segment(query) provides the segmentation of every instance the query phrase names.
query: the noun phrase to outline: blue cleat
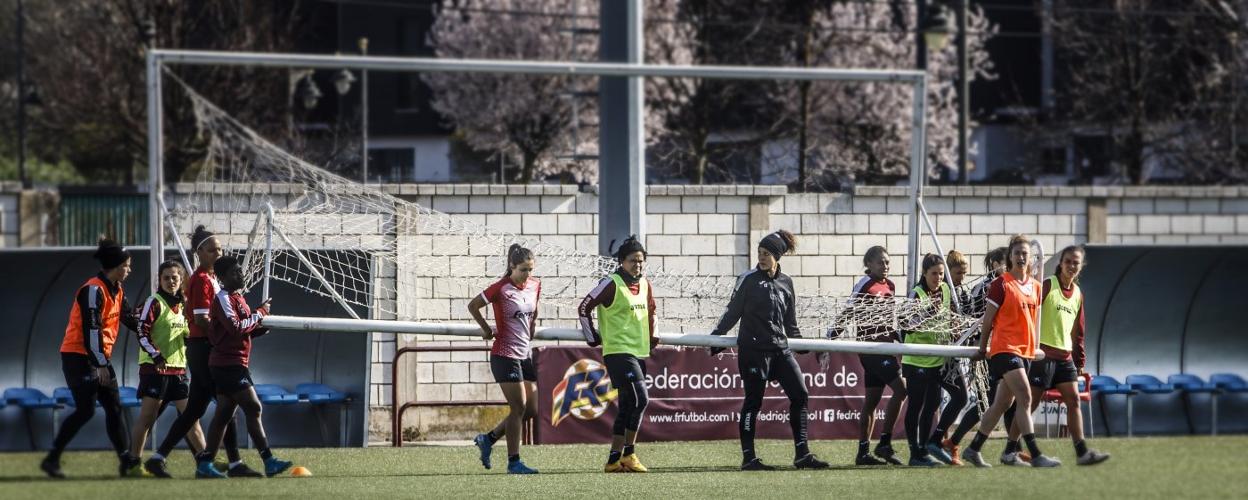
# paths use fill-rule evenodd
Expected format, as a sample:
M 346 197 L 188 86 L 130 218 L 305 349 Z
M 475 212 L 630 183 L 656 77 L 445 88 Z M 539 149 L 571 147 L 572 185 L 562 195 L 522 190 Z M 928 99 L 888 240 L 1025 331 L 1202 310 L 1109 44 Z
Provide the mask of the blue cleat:
M 507 469 L 508 474 L 537 474 L 538 471 L 527 466 L 521 461 L 518 460 L 513 462 L 509 462 Z
M 264 459 L 265 476 L 271 477 L 283 473 L 293 465 L 293 462 L 281 460 L 274 456 Z
M 930 443 L 925 446 L 925 449 L 930 457 L 946 465 L 953 465 L 953 459 L 938 443 Z
M 480 453 L 480 460 L 485 469 L 491 469 L 491 452 L 492 444 L 489 438 L 486 434 L 478 434 L 473 441 L 478 448 Z
M 198 479 L 224 479 L 228 477 L 216 469 L 212 461 L 197 461 L 195 476 Z

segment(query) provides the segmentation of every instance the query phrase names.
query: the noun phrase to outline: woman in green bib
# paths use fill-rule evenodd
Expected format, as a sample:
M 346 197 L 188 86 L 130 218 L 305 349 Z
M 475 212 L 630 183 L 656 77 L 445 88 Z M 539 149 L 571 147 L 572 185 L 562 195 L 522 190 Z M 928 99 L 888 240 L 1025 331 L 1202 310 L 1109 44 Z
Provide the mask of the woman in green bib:
M 646 369 L 645 360 L 658 342 L 654 329 L 656 307 L 650 284 L 641 274 L 647 253 L 636 236 L 629 236 L 614 253 L 619 266 L 616 271 L 605 278 L 584 298 L 578 309 L 581 330 L 590 346 L 602 346 L 603 359 L 613 387 L 618 391 L 618 413 L 614 423 L 612 444 L 604 472 L 648 472 L 638 459 L 635 448 L 642 416 L 648 400 L 645 382 Z M 600 327 L 595 329 L 592 314 L 596 310 Z
M 180 412 L 185 409 L 189 392 L 186 363 L 185 342 L 189 329 L 183 306 L 182 286 L 186 272 L 179 261 L 169 260 L 159 266 L 159 289 L 144 304 L 140 310 L 138 335 L 139 351 L 139 395 L 142 399 L 140 413 L 133 426 L 130 452 L 133 457 L 140 457 L 146 436 L 157 418 L 170 403 Z M 186 436 L 187 443 L 193 453 L 204 450 L 204 437 L 199 423 L 195 422 Z
M 1045 355 L 1044 359 L 1032 363 L 1028 375 L 1032 394 L 1039 395 L 1050 389 L 1058 389 L 1067 408 L 1067 425 L 1076 453 L 1078 465 L 1093 465 L 1107 460 L 1110 455 L 1088 447 L 1084 439 L 1077 383 L 1085 368 L 1083 296 L 1077 280 L 1085 264 L 1085 251 L 1081 246 L 1071 245 L 1060 251 L 1057 273 L 1043 282 L 1039 346 Z M 1010 427 L 1010 440 L 1017 440 L 1020 432 L 1016 425 Z M 1031 413 L 1035 411 L 1041 402 L 1038 396 L 1031 400 Z
M 941 400 L 940 394 L 946 358 L 937 356 L 904 355 L 902 359 L 902 369 L 906 384 L 908 404 L 905 419 L 905 426 L 910 449 L 909 466 L 933 467 L 951 463 L 952 459 L 940 446 L 939 441 L 929 441 L 934 414 L 938 411 Z M 910 327 L 904 330 L 904 344 L 940 344 L 938 331 L 947 330 L 951 300 L 951 292 L 944 280 L 945 262 L 941 256 L 927 253 L 922 262 L 922 278 L 912 291 L 912 296 L 917 302 L 915 311 L 908 323 Z

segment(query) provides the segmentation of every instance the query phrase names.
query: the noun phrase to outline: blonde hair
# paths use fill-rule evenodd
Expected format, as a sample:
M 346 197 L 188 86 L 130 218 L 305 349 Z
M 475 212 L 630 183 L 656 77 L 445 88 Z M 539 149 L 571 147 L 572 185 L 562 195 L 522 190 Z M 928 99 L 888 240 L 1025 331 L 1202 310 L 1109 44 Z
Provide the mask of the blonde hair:
M 953 267 L 960 267 L 969 269 L 969 263 L 965 256 L 960 252 L 956 250 L 950 250 L 945 259 L 948 266 Z

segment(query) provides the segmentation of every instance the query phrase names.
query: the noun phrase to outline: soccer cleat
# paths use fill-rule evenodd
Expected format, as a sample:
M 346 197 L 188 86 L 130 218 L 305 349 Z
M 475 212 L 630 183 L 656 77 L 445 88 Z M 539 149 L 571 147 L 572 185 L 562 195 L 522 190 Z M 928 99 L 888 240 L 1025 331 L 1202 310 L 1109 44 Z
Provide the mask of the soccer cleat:
M 1042 454 L 1034 457 L 1033 456 L 1029 466 L 1043 468 L 1057 467 L 1061 465 L 1061 463 L 1058 459 L 1049 457 Z
M 981 453 L 971 448 L 969 448 L 962 453 L 963 460 L 979 468 L 991 468 L 991 465 L 984 460 Z
M 625 473 L 630 471 L 619 462 L 608 463 L 604 467 L 604 472 L 609 473 Z
M 829 464 L 827 462 L 819 460 L 817 456 L 811 452 L 799 459 L 794 461 L 794 466 L 798 469 L 825 469 L 829 468 Z
M 621 457 L 619 464 L 628 470 L 628 472 L 638 472 L 643 473 L 648 472 L 648 468 L 641 464 L 636 454 L 634 453 Z
M 224 479 L 228 477 L 216 469 L 211 461 L 197 461 L 195 473 L 195 477 L 198 479 Z
M 256 478 L 263 477 L 265 475 L 248 467 L 245 463 L 240 463 L 235 466 L 227 466 L 227 475 L 231 478 Z
M 59 460 L 54 460 L 50 458 L 44 458 L 40 464 L 40 469 L 51 478 L 58 479 L 64 479 L 65 475 L 61 469 Z
M 507 474 L 537 474 L 538 471 L 527 466 L 523 462 L 516 460 L 508 463 L 507 470 Z
M 759 458 L 755 458 L 749 461 L 745 462 L 741 465 L 741 471 L 773 471 L 777 469 L 774 466 L 766 465 Z
M 284 472 L 292 466 L 293 462 L 281 460 L 274 456 L 271 456 L 264 460 L 265 475 L 269 477 L 275 476 Z
M 491 454 L 492 444 L 486 434 L 483 433 L 476 436 L 473 441 L 479 450 L 481 463 L 486 470 L 491 469 Z
M 1077 465 L 1095 465 L 1107 460 L 1111 457 L 1108 453 L 1104 453 L 1094 449 L 1089 448 L 1084 454 L 1078 457 L 1077 461 Z
M 121 477 L 131 477 L 138 478 L 151 476 L 144 469 L 142 463 L 135 463 L 130 465 L 121 473 Z
M 896 457 L 896 453 L 891 444 L 881 444 L 876 446 L 874 453 L 875 456 L 880 458 L 892 465 L 902 465 L 901 460 Z
M 925 446 L 925 451 L 927 452 L 928 456 L 945 465 L 953 465 L 953 459 L 942 447 L 935 443 L 930 443 Z
M 1000 462 L 1004 465 L 1011 466 L 1028 467 L 1032 465 L 1029 462 L 1022 460 L 1018 452 L 1012 452 L 1010 453 L 1003 453 L 1000 458 Z
M 1026 451 L 1017 452 L 1019 460 L 1030 463 L 1032 460 L 1031 454 Z
M 953 441 L 947 440 L 942 441 L 942 448 L 947 452 L 951 459 L 950 464 L 956 466 L 963 466 L 964 464 L 960 458 L 960 446 L 951 442 Z
M 172 479 L 172 476 L 168 473 L 165 460 L 154 458 L 149 458 L 144 464 L 143 466 L 146 472 L 153 477 L 167 479 Z
M 878 466 L 887 465 L 887 463 L 874 456 L 870 454 L 863 454 L 856 457 L 855 464 L 859 466 Z
M 139 459 L 130 457 L 127 454 L 126 457 L 120 459 L 118 467 L 119 477 L 142 477 L 141 463 Z
M 911 467 L 941 467 L 945 465 L 929 455 L 912 455 L 907 465 Z

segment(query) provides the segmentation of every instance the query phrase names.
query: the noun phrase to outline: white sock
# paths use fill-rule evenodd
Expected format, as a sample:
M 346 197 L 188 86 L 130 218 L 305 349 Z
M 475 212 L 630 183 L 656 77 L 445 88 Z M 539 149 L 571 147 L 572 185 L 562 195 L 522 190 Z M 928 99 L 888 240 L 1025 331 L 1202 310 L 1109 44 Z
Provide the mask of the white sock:
M 234 468 L 244 463 L 240 459 L 239 461 L 231 462 L 229 464 L 229 468 Z

